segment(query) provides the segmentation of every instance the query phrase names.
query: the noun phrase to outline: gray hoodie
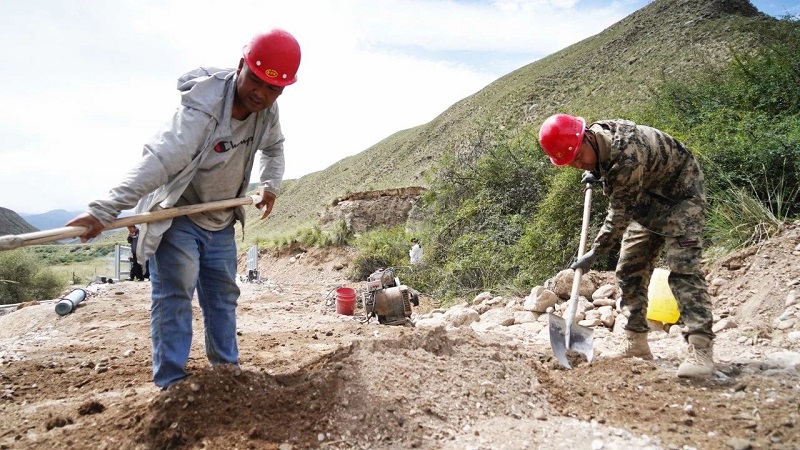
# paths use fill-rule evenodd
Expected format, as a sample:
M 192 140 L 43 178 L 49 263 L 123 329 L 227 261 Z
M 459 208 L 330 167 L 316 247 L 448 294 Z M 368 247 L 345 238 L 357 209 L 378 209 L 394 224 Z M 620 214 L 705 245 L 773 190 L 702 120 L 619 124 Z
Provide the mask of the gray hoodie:
M 126 175 L 118 186 L 110 190 L 107 198 L 89 203 L 89 212 L 106 226 L 123 210 L 135 207 L 137 213 L 173 207 L 195 175 L 203 160 L 213 149 L 216 144 L 231 137 L 230 124 L 235 91 L 236 71 L 232 69 L 200 68 L 180 76 L 177 89 L 181 92 L 181 104 L 170 121 L 144 146 L 142 159 Z M 278 106 L 276 102 L 270 108 L 258 113 L 256 119 L 253 151 L 243 175 L 238 197 L 246 193 L 256 149 L 260 150 L 260 183 L 269 191 L 277 195 L 285 169 L 283 144 L 284 140 L 279 121 Z M 143 224 L 136 251 L 139 261 L 146 261 L 156 250 L 165 231 L 171 226 L 172 219 Z M 242 207 L 237 207 L 234 216 L 244 225 L 244 212 Z

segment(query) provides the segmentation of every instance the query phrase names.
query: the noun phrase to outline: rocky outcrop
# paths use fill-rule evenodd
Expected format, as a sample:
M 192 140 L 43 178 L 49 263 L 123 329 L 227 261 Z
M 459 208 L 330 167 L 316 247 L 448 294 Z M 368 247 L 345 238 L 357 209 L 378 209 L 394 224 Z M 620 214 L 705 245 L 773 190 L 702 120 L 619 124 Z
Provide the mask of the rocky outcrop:
M 368 191 L 353 193 L 337 198 L 319 215 L 319 222 L 322 228 L 326 229 L 343 220 L 349 232 L 356 233 L 361 233 L 377 227 L 390 227 L 405 224 L 412 210 L 426 189 L 421 187 L 405 187 L 393 189 Z

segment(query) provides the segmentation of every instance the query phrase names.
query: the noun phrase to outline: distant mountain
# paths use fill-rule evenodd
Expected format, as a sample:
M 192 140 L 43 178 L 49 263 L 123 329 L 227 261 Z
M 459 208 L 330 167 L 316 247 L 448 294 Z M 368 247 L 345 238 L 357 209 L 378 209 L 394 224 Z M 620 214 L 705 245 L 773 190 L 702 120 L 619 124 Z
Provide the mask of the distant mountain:
M 63 227 L 68 221 L 84 211 L 67 211 L 62 209 L 58 209 L 39 214 L 27 215 L 29 214 L 22 214 L 21 217 L 30 224 L 41 230 L 45 230 Z
M 0 207 L 0 236 L 12 234 L 21 234 L 39 231 L 35 226 L 28 222 L 15 212 L 6 208 Z

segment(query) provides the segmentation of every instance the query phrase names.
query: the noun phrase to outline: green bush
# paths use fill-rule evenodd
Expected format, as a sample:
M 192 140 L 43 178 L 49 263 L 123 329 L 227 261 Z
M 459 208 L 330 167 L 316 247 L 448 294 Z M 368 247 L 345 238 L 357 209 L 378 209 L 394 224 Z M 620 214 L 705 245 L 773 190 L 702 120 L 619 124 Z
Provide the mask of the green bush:
M 763 40 L 763 50 L 750 54 L 736 54 L 731 63 L 720 69 L 709 69 L 707 75 L 690 78 L 678 77 L 666 80 L 657 100 L 641 119 L 668 131 L 688 144 L 703 165 L 713 209 L 716 202 L 726 202 L 726 191 L 743 189 L 772 211 L 782 210 L 787 217 L 796 217 L 800 212 L 800 90 L 800 25 L 797 19 L 788 18 L 780 21 L 764 21 L 757 33 Z M 764 183 L 765 179 L 780 180 L 779 188 L 775 183 Z M 731 237 L 723 232 L 721 239 L 725 240 Z M 723 231 L 713 227 L 714 234 Z M 782 195 L 775 195 L 777 186 Z
M 541 200 L 547 196 L 554 173 L 551 165 L 539 148 L 534 130 L 527 128 L 511 134 L 495 130 L 491 135 L 487 132 L 479 133 L 470 151 L 446 155 L 431 178 L 430 188 L 423 198 L 423 208 L 425 215 L 424 233 L 429 236 L 426 254 L 426 264 L 439 272 L 425 284 L 429 290 L 445 298 L 466 297 L 485 290 L 513 290 L 514 281 L 535 269 L 519 263 L 517 251 Z
M 714 250 L 724 254 L 733 250 L 759 243 L 775 235 L 782 230 L 783 225 L 789 218 L 788 214 L 793 206 L 788 199 L 795 199 L 798 193 L 784 190 L 784 184 L 782 178 L 774 182 L 765 173 L 763 184 L 768 199 L 765 203 L 757 198 L 757 189 L 752 185 L 748 188 L 735 186 L 732 182 L 728 190 L 715 190 L 707 217 L 707 233 L 711 238 Z
M 376 270 L 389 267 L 402 267 L 408 265 L 408 237 L 401 227 L 395 227 L 387 229 L 383 228 L 371 230 L 357 237 L 353 243 L 358 252 L 351 265 L 350 279 L 357 281 L 364 281 Z
M 58 276 L 32 253 L 22 250 L 0 252 L 0 304 L 10 304 L 34 300 L 53 299 L 67 286 L 67 281 Z

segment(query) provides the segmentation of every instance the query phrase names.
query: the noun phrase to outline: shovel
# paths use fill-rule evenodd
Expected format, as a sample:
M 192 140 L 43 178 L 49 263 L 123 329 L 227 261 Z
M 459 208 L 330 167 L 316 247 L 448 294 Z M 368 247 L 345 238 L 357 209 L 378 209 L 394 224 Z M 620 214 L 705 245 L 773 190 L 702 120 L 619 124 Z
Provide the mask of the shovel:
M 576 352 L 585 356 L 590 364 L 593 358 L 593 330 L 575 323 L 575 319 L 578 303 L 580 282 L 583 270 L 579 267 L 574 274 L 571 295 L 563 318 L 551 313 L 549 315 L 549 330 L 551 346 L 557 360 L 566 368 L 572 368 L 567 357 L 568 351 Z M 582 227 L 578 254 L 578 258 L 582 257 L 585 251 L 589 226 L 592 192 L 592 183 L 586 183 Z
M 207 211 L 216 210 L 261 203 L 262 197 L 258 195 L 251 196 L 177 207 L 165 209 L 133 215 L 118 219 L 110 223 L 103 231 L 157 221 Z M 59 228 L 16 235 L 0 236 L 0 251 L 10 250 L 25 246 L 51 242 L 81 236 L 88 228 L 81 226 L 70 226 Z

